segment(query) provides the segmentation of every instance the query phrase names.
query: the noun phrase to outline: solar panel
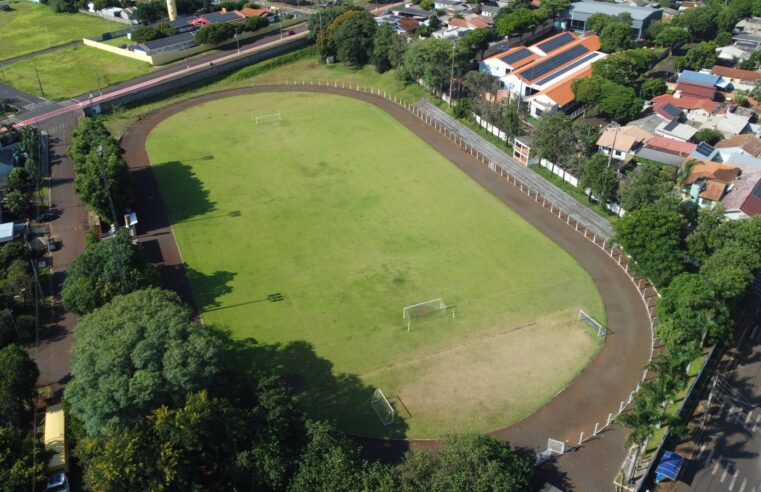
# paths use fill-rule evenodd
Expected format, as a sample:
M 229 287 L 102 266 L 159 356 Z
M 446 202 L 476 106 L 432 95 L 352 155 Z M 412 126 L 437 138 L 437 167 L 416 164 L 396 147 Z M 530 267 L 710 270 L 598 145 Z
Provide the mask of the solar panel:
M 759 184 L 757 184 L 752 193 L 753 196 L 761 200 L 761 183 Z
M 551 57 L 550 58 L 523 70 L 518 73 L 528 81 L 531 82 L 562 66 L 564 64 L 590 51 L 583 45 L 578 45 Z
M 512 64 L 516 62 L 526 58 L 534 54 L 529 50 L 525 48 L 522 48 L 505 56 L 499 59 L 507 64 Z
M 559 48 L 575 40 L 574 36 L 569 33 L 564 33 L 556 37 L 535 46 L 546 53 L 554 50 Z
M 669 132 L 675 129 L 680 124 L 676 121 L 672 121 L 665 125 L 664 130 L 669 131 Z
M 201 16 L 206 20 L 211 23 L 225 22 L 238 19 L 241 17 L 235 11 L 222 13 L 223 12 L 215 12 Z
M 677 118 L 682 114 L 681 110 L 675 107 L 669 103 L 666 103 L 662 108 L 665 112 L 673 117 Z
M 173 21 L 168 22 L 167 24 L 171 27 L 176 28 L 183 27 L 189 24 L 189 22 L 194 18 L 190 16 L 182 16 L 184 17 L 179 17 Z
M 596 53 L 592 53 L 560 70 L 537 82 L 537 85 L 542 86 L 558 77 L 563 74 L 581 65 L 594 58 L 599 55 Z
M 187 32 L 155 40 L 145 42 L 144 46 L 150 50 L 154 50 L 160 48 L 180 44 L 194 40 L 194 32 Z
M 695 151 L 699 154 L 707 158 L 711 156 L 711 154 L 716 150 L 712 146 L 704 142 L 700 142 L 697 147 Z

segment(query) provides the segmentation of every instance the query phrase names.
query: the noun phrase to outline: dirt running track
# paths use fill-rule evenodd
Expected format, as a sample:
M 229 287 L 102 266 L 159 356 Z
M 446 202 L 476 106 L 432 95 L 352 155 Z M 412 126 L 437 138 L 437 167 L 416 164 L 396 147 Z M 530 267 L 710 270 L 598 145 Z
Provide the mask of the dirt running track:
M 231 96 L 263 92 L 310 92 L 329 93 L 356 98 L 373 104 L 385 110 L 573 256 L 594 279 L 603 297 L 610 333 L 600 354 L 572 383 L 543 408 L 523 421 L 506 428 L 494 431 L 493 435 L 509 440 L 513 445 L 543 451 L 549 438 L 578 442 L 580 431 L 590 436 L 597 421 L 603 423 L 609 413 L 618 411 L 619 405 L 637 385 L 650 352 L 651 339 L 647 312 L 635 286 L 619 266 L 597 247 L 522 192 L 493 173 L 477 159 L 462 151 L 445 137 L 400 106 L 381 97 L 337 88 L 306 86 L 273 85 L 231 90 L 208 94 L 173 104 L 148 116 L 131 126 L 122 138 L 126 159 L 136 181 L 136 198 L 140 238 L 159 264 L 168 285 L 179 292 L 188 303 L 195 306 L 180 254 L 156 183 L 152 174 L 145 146 L 147 136 L 154 127 L 169 116 L 197 104 Z M 567 489 L 590 491 L 609 490 L 624 456 L 623 439 L 624 431 L 613 426 L 582 446 L 578 452 L 565 454 L 557 460 L 554 480 Z M 363 446 L 369 447 L 371 453 L 392 453 L 410 446 L 436 446 L 436 441 L 393 442 L 362 439 Z M 545 354 L 537 363 L 552 364 L 551 354 Z

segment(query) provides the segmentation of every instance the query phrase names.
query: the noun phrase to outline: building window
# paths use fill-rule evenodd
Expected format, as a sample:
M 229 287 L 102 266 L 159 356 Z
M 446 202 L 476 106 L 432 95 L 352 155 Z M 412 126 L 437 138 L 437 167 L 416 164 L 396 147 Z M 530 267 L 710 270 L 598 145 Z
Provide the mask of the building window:
M 581 20 L 573 19 L 571 21 L 571 29 L 574 30 L 581 31 L 585 31 L 586 29 L 585 25 L 585 21 Z

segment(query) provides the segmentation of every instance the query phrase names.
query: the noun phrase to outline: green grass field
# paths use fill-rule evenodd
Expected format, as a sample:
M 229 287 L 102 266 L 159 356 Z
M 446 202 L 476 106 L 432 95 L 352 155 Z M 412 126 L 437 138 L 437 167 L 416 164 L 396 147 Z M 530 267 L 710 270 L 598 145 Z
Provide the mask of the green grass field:
M 4 67 L 4 71 L 8 84 L 35 95 L 41 95 L 35 72 L 36 67 L 46 99 L 63 100 L 90 92 L 97 93 L 99 86 L 103 88 L 150 72 L 154 69 L 150 64 L 124 57 L 94 48 L 82 45 L 67 48 L 19 61 Z
M 121 29 L 127 26 L 84 14 L 55 13 L 52 9 L 45 5 L 32 3 L 25 0 L 9 0 L 9 4 L 13 10 L 9 12 L 0 11 L 0 61 L 17 56 L 37 51 L 113 30 Z
M 576 319 L 579 308 L 605 320 L 601 298 L 592 280 L 576 261 L 385 112 L 368 103 L 337 96 L 300 93 L 237 96 L 196 106 L 164 120 L 150 135 L 147 147 L 204 322 L 228 329 L 240 341 L 241 358 L 287 376 L 300 392 L 299 400 L 311 415 L 334 419 L 342 429 L 359 434 L 417 438 L 438 436 L 453 431 L 485 431 L 515 422 L 536 411 L 580 372 L 601 347 L 598 339 Z M 456 306 L 456 318 L 438 318 L 414 324 L 410 333 L 401 319 L 402 306 L 439 297 Z M 401 416 L 393 426 L 383 427 L 368 403 L 375 387 L 381 387 Z M 284 119 L 279 123 L 255 125 L 251 116 L 280 112 Z M 268 294 L 283 294 L 283 302 L 268 302 Z

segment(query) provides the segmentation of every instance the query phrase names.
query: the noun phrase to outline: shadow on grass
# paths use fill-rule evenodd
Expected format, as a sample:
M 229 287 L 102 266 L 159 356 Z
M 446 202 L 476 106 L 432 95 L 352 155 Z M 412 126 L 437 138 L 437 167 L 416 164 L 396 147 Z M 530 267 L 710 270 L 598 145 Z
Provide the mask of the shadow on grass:
M 376 388 L 363 383 L 357 375 L 344 373 L 334 373 L 332 362 L 317 355 L 312 345 L 305 341 L 293 341 L 283 344 L 267 344 L 259 343 L 251 337 L 243 340 L 231 340 L 229 344 L 230 363 L 240 367 L 248 366 L 256 373 L 273 373 L 279 375 L 292 391 L 300 405 L 309 417 L 334 422 L 338 429 L 348 433 L 400 439 L 405 437 L 408 426 L 404 420 L 397 418 L 393 424 L 386 426 L 382 424 L 370 405 L 370 400 Z
M 191 166 L 179 161 L 171 161 L 158 164 L 154 164 L 151 169 L 160 188 L 171 223 L 175 224 L 207 214 L 215 209 L 215 204 L 209 200 L 209 192 L 203 188 L 203 184 L 193 171 Z
M 185 273 L 190 283 L 198 309 L 202 312 L 216 308 L 220 306 L 219 298 L 231 292 L 232 288 L 231 283 L 236 274 L 228 271 L 217 271 L 211 274 L 205 274 L 196 270 L 192 267 L 185 265 Z

